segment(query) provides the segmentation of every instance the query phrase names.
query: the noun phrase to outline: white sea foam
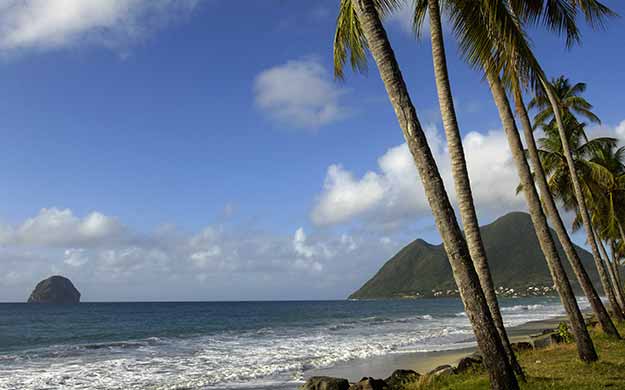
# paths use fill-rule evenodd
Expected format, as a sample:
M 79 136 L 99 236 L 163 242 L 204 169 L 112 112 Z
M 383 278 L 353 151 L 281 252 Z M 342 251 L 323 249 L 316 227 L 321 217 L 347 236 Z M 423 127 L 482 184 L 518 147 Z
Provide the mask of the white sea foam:
M 199 336 L 184 338 L 153 338 L 132 341 L 71 346 L 56 346 L 26 354 L 0 355 L 3 363 L 0 367 L 0 389 L 14 390 L 23 389 L 213 389 L 244 387 L 277 388 L 279 384 L 295 384 L 301 381 L 306 370 L 331 366 L 340 362 L 400 352 L 446 350 L 472 345 L 470 324 L 464 313 L 442 315 L 423 314 L 399 318 L 376 316 L 361 318 L 347 318 L 329 325 L 306 327 L 267 327 L 241 332 L 225 332 L 208 336 Z M 562 307 L 555 304 L 512 305 L 501 309 L 507 326 L 561 315 Z
M 510 312 L 531 311 L 536 311 L 545 308 L 545 306 L 541 304 L 536 304 L 532 305 L 517 305 L 509 307 L 505 307 L 501 308 L 502 313 L 503 312 Z

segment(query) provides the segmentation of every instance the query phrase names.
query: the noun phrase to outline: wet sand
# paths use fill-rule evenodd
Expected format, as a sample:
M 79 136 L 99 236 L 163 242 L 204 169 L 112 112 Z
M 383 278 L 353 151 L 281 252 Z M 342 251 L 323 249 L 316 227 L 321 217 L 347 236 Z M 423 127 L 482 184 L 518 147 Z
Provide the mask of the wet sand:
M 328 368 L 312 370 L 305 372 L 305 378 L 317 375 L 345 378 L 351 382 L 355 382 L 366 376 L 377 378 L 387 378 L 395 369 L 411 369 L 419 373 L 423 374 L 441 365 L 448 364 L 454 365 L 461 359 L 477 350 L 475 342 L 471 340 L 467 340 L 458 344 L 458 349 L 454 349 L 442 351 L 400 353 L 396 353 L 365 359 L 360 359 L 347 362 Z M 548 320 L 535 321 L 509 328 L 508 332 L 511 342 L 528 341 L 532 335 L 537 335 L 549 330 L 556 329 L 559 323 L 567 319 L 563 317 L 556 317 Z

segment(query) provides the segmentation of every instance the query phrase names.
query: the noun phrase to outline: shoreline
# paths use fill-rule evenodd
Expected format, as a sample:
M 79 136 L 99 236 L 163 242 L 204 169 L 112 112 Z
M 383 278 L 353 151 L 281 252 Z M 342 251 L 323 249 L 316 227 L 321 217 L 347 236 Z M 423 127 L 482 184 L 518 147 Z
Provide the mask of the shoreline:
M 400 352 L 343 362 L 331 367 L 319 369 L 314 369 L 304 372 L 304 381 L 314 376 L 326 376 L 346 379 L 350 382 L 357 382 L 364 377 L 370 377 L 383 379 L 388 377 L 397 369 L 413 370 L 423 375 L 442 365 L 450 365 L 454 366 L 462 359 L 478 351 L 473 339 L 458 343 L 459 348 L 438 351 L 416 352 Z M 561 322 L 567 322 L 566 316 L 559 316 L 548 319 L 532 321 L 506 329 L 511 343 L 528 342 L 539 339 L 542 334 L 556 329 Z M 584 313 L 586 318 L 590 318 L 588 313 Z M 469 343 L 474 345 L 467 346 Z

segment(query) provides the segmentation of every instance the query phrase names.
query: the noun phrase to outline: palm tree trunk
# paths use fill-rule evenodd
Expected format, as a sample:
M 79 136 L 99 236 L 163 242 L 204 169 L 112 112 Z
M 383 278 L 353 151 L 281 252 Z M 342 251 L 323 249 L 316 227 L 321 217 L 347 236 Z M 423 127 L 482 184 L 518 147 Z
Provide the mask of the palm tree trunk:
M 581 216 L 584 228 L 586 232 L 587 240 L 590 245 L 595 263 L 604 291 L 608 297 L 611 306 L 615 316 L 620 321 L 625 320 L 622 310 L 621 311 L 614 292 L 610 287 L 610 281 L 604 264 L 599 253 L 598 246 L 594 236 L 590 218 L 574 163 L 565 129 L 562 122 L 559 107 L 550 85 L 544 79 L 541 80 L 546 94 L 551 104 L 561 141 L 563 152 L 566 159 L 578 209 Z
M 540 245 L 547 262 L 553 280 L 570 322 L 577 346 L 578 355 L 583 362 L 592 362 L 598 359 L 593 343 L 588 333 L 585 322 L 560 259 L 548 226 L 547 221 L 542 209 L 540 199 L 535 189 L 530 169 L 525 158 L 524 149 L 518 132 L 510 105 L 503 84 L 497 75 L 487 70 L 486 76 L 504 128 L 515 164 L 519 175 L 530 214 L 537 236 Z
M 622 313 L 625 308 L 625 302 L 623 298 L 623 294 L 620 288 L 613 269 L 610 262 L 610 258 L 608 255 L 603 242 L 599 236 L 596 231 L 593 231 L 595 239 L 597 241 L 602 258 L 605 259 L 605 263 L 607 267 L 609 275 L 616 298 Z
M 530 161 L 534 172 L 534 177 L 541 195 L 543 207 L 555 231 L 578 281 L 590 303 L 592 310 L 602 329 L 606 334 L 613 337 L 621 338 L 616 328 L 591 281 L 567 232 L 549 188 L 543 168 L 539 157 L 531 123 L 529 117 L 520 89 L 515 88 L 514 92 L 515 108 L 523 129 Z
M 384 84 L 418 171 L 439 232 L 441 236 L 467 315 L 471 322 L 479 348 L 484 356 L 484 362 L 489 374 L 492 389 L 519 389 L 518 384 L 496 329 L 477 275 L 448 197 L 441 177 L 414 108 L 393 51 L 374 4 L 373 0 L 352 0 L 355 12 Z
M 619 270 L 617 251 L 616 244 L 615 240 L 611 240 L 611 246 L 612 260 L 611 265 L 613 269 L 613 272 L 615 276 L 617 288 L 623 293 L 623 288 L 621 280 L 620 269 Z
M 512 367 L 520 378 L 525 382 L 525 376 L 511 346 L 503 321 L 496 295 L 487 257 L 482 240 L 473 200 L 472 192 L 458 123 L 454 106 L 447 66 L 439 4 L 439 0 L 428 0 L 433 63 L 439 103 L 441 114 L 451 161 L 451 169 L 466 240 L 470 255 L 476 270 L 483 291 L 496 327 Z
M 617 254 L 618 252 L 615 244 L 615 252 L 613 252 L 613 253 L 615 264 L 617 271 L 617 277 L 619 281 L 619 283 L 622 287 L 621 274 L 621 268 L 619 260 L 620 260 L 619 256 Z M 623 243 L 625 246 L 625 232 L 623 228 L 621 223 L 619 222 L 617 225 L 619 229 L 620 236 Z

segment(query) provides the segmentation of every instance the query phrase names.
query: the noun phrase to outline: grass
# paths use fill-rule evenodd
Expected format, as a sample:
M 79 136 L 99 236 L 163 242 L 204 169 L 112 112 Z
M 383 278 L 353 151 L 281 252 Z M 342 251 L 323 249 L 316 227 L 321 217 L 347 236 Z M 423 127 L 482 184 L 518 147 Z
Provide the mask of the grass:
M 521 383 L 521 389 L 601 389 L 605 388 L 618 389 L 625 389 L 625 341 L 615 341 L 603 335 L 599 329 L 589 329 L 599 356 L 599 362 L 588 364 L 583 363 L 578 359 L 575 344 L 560 344 L 543 349 L 524 351 L 517 355 L 527 377 L 527 383 Z M 415 383 L 405 388 L 408 390 L 452 389 L 459 390 L 489 389 L 489 384 L 487 375 L 483 368 L 461 374 L 435 379 L 428 383 Z M 617 324 L 620 334 L 625 336 L 625 324 Z

